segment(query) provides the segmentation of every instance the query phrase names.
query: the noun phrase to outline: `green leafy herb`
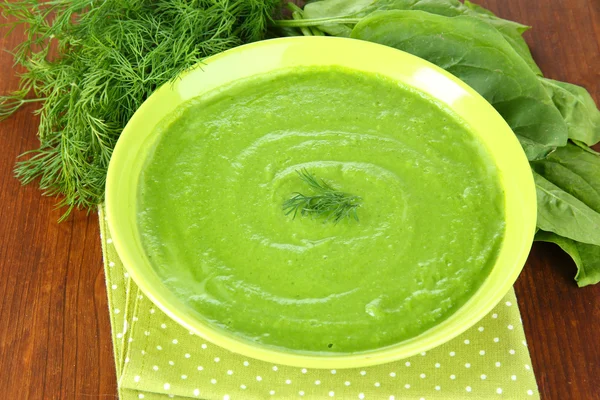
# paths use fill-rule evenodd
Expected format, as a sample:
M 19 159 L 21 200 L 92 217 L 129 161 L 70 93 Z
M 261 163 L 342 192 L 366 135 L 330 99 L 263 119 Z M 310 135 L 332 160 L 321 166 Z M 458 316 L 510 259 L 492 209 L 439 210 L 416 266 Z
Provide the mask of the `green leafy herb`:
M 480 14 L 487 15 L 487 16 L 496 17 L 494 13 L 489 10 L 488 10 L 483 7 L 478 5 L 467 0 L 464 0 L 464 5 L 468 8 Z
M 123 128 L 134 112 L 153 91 L 208 56 L 248 42 L 263 38 L 272 13 L 279 5 L 279 0 L 233 0 L 229 1 L 197 0 L 57 0 L 50 1 L 24 0 L 0 4 L 3 15 L 16 18 L 15 25 L 25 25 L 26 39 L 14 50 L 16 63 L 25 67 L 19 90 L 11 95 L 0 98 L 0 119 L 7 117 L 26 102 L 40 101 L 39 149 L 28 152 L 16 168 L 16 174 L 24 184 L 39 179 L 39 185 L 47 195 L 64 195 L 60 205 L 68 207 L 65 217 L 73 207 L 93 208 L 103 200 L 107 167 L 115 144 Z M 57 52 L 51 57 L 50 49 L 55 44 Z
M 308 185 L 310 189 L 314 192 L 311 196 L 296 192 L 294 196 L 283 203 L 283 208 L 285 215 L 291 215 L 294 219 L 298 213 L 303 216 L 324 217 L 326 221 L 332 221 L 336 223 L 346 218 L 352 218 L 358 221 L 357 209 L 361 203 L 361 198 L 338 190 L 323 180 L 319 180 L 313 175 L 305 169 L 297 172 L 301 180 Z
M 292 13 L 292 18 L 295 20 L 300 20 L 304 19 L 304 11 L 294 3 L 287 3 L 286 5 Z M 310 27 L 299 27 L 300 30 L 303 36 L 322 36 L 325 34 L 315 26 Z
M 304 21 L 300 22 L 284 21 L 277 21 L 278 25 L 299 26 L 298 24 L 306 26 L 318 25 L 321 30 L 331 35 L 349 37 L 355 24 L 365 17 L 376 11 L 403 10 L 417 10 L 448 17 L 453 17 L 463 15 L 471 16 L 494 27 L 507 41 L 535 73 L 541 75 L 541 72 L 533 59 L 526 43 L 520 35 L 530 27 L 515 22 L 499 18 L 489 11 L 468 1 L 463 4 L 457 0 L 429 0 L 425 1 L 405 0 L 327 0 L 313 2 L 306 5 L 304 9 Z
M 577 283 L 580 287 L 600 283 L 600 246 L 581 243 L 568 239 L 551 232 L 538 231 L 535 238 L 536 241 L 552 242 L 561 247 L 574 261 L 578 269 L 575 279 Z
M 561 236 L 580 242 L 600 246 L 600 214 L 596 212 L 576 197 L 566 192 L 543 177 L 535 172 L 533 172 L 536 188 L 538 203 L 538 212 L 537 225 L 541 230 L 553 232 Z
M 544 160 L 535 161 L 531 163 L 532 168 L 539 174 L 562 190 L 578 199 L 594 211 L 600 214 L 600 157 L 573 144 L 568 144 L 567 146 L 559 148 Z
M 600 156 L 600 152 L 595 151 L 592 147 L 590 147 L 583 142 L 575 139 L 571 139 L 571 142 L 575 145 L 587 152 L 595 155 Z
M 539 78 L 552 98 L 554 104 L 561 113 L 568 127 L 568 133 L 571 140 L 576 140 L 584 143 L 589 146 L 593 145 L 600 141 L 600 113 L 588 91 L 580 86 L 541 77 Z

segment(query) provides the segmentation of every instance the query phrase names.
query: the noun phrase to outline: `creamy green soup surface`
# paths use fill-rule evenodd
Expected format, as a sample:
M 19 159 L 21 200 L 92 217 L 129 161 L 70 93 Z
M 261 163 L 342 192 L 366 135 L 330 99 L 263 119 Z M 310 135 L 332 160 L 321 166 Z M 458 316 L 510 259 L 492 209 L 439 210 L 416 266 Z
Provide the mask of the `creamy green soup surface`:
M 466 125 L 440 102 L 389 79 L 338 67 L 312 67 L 257 77 L 190 101 L 159 128 L 159 137 L 140 176 L 138 217 L 143 246 L 156 272 L 173 293 L 205 320 L 246 340 L 296 351 L 346 353 L 381 348 L 418 335 L 453 314 L 483 283 L 496 260 L 504 236 L 504 195 L 492 157 Z M 319 218 L 285 215 L 281 205 L 296 192 L 310 192 L 297 175 L 302 168 L 336 188 L 363 198 L 358 210 L 359 222 L 347 218 L 336 224 Z

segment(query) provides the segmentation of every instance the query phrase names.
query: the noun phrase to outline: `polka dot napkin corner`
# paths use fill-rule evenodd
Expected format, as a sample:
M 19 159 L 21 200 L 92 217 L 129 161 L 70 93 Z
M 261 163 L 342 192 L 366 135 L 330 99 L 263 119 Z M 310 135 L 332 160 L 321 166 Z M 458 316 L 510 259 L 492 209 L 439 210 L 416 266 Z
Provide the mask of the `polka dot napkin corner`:
M 197 398 L 226 400 L 281 399 L 381 399 L 389 400 L 412 399 L 418 400 L 487 399 L 540 399 L 533 372 L 514 291 L 507 294 L 491 313 L 462 335 L 439 347 L 404 360 L 378 366 L 356 369 L 332 370 L 298 368 L 272 364 L 244 357 L 215 346 L 190 332 L 169 318 L 148 299 L 129 277 L 112 245 L 105 218 L 103 207 L 100 208 L 100 221 L 106 280 L 120 398 L 124 400 L 139 399 Z

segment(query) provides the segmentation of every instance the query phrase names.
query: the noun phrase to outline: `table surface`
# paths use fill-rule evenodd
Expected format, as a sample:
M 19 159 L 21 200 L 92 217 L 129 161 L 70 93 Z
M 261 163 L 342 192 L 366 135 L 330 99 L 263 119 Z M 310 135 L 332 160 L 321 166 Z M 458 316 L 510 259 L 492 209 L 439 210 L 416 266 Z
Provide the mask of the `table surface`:
M 0 124 L 0 146 L 7 151 L 0 159 L 0 381 L 0 389 L 7 399 L 72 399 L 116 397 L 116 383 L 98 225 L 96 213 L 75 212 L 66 222 L 56 223 L 62 211 L 55 209 L 56 198 L 43 197 L 35 185 L 22 186 L 13 176 L 14 161 L 18 155 L 39 145 L 36 136 L 38 119 L 32 114 L 34 107 L 28 107 Z M 573 280 L 575 265 L 556 245 L 536 243 L 515 286 L 538 383 L 543 399 L 600 399 L 600 337 L 600 285 L 578 289 Z M 534 26 L 525 36 L 536 60 L 547 77 L 571 82 L 587 87 L 598 104 L 600 96 L 600 0 L 480 0 L 479 2 L 502 17 Z M 18 87 L 10 54 L 0 51 L 0 94 Z M 17 30 L 12 36 L 0 39 L 0 49 L 10 49 L 22 39 L 22 31 Z M 4 35 L 6 28 L 0 26 L 0 35 Z

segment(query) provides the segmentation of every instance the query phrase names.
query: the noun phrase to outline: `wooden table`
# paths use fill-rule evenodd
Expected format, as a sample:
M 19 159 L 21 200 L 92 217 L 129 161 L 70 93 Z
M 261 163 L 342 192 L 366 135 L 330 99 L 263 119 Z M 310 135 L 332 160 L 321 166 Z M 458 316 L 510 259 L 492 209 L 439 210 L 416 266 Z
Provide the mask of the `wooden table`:
M 95 213 L 75 212 L 67 222 L 57 223 L 62 211 L 55 208 L 56 199 L 43 197 L 35 185 L 23 187 L 13 177 L 14 160 L 18 155 L 37 146 L 36 132 L 38 120 L 31 114 L 35 107 L 28 107 L 0 125 L 0 143 L 5 152 L 0 161 L 0 390 L 4 399 L 75 399 L 116 397 L 116 385 L 97 217 Z M 574 282 L 575 266 L 558 247 L 548 244 L 535 244 L 525 268 L 516 285 L 526 333 L 538 382 L 543 399 L 600 399 L 600 285 L 579 289 Z M 487 0 L 479 2 L 503 17 L 534 26 L 525 36 L 545 76 L 584 85 L 600 103 L 600 0 Z M 12 58 L 3 51 L 0 55 L 0 93 L 17 88 L 17 78 L 13 75 Z M 9 49 L 21 40 L 22 32 L 18 30 L 12 37 L 0 39 L 0 48 Z M 4 34 L 7 28 L 0 28 L 0 34 Z

